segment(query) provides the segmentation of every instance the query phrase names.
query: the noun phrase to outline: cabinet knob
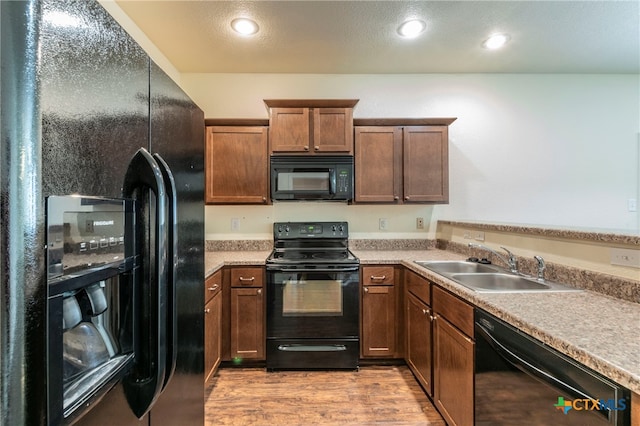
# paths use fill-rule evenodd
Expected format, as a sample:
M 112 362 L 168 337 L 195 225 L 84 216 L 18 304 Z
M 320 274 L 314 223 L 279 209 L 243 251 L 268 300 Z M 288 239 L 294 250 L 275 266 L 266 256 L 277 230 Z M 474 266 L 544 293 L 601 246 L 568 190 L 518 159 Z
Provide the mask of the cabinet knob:
M 369 291 L 368 287 L 364 287 L 364 292 L 366 293 L 370 292 Z
M 411 198 L 409 196 L 405 196 L 405 200 L 409 200 Z
M 261 295 L 262 293 L 262 289 L 258 289 L 257 292 L 258 295 Z
M 306 151 L 309 151 L 309 146 L 305 146 L 302 148 Z
M 210 308 L 206 308 L 204 311 L 205 314 L 209 314 L 210 312 Z
M 399 196 L 394 196 L 394 200 L 396 201 L 399 200 Z
M 319 146 L 315 146 L 314 149 L 315 151 L 319 151 L 320 150 Z
M 263 204 L 264 203 L 268 202 L 267 201 L 266 197 L 262 197 Z

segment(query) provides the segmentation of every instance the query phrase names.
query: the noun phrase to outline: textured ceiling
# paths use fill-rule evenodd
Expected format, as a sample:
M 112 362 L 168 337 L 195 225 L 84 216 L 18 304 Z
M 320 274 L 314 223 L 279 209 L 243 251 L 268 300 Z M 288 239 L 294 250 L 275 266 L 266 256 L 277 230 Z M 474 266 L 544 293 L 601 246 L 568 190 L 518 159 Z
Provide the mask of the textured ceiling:
M 215 1 L 117 0 L 118 4 L 181 73 L 466 73 L 470 72 L 509 73 L 640 73 L 640 6 L 638 1 L 369 1 Z M 427 22 L 427 30 L 419 38 L 408 40 L 398 37 L 396 30 L 399 24 L 411 16 L 420 18 Z M 231 32 L 230 21 L 239 16 L 252 18 L 260 24 L 260 33 L 251 37 L 240 37 Z M 500 51 L 488 51 L 481 46 L 484 39 L 493 32 L 505 32 L 511 35 L 510 43 Z

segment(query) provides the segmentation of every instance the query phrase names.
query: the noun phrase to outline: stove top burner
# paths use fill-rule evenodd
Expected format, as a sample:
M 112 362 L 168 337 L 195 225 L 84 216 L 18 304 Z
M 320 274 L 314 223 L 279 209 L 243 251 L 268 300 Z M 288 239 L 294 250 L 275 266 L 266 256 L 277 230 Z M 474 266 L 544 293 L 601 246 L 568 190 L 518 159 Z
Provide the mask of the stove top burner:
M 274 223 L 274 249 L 267 259 L 267 264 L 292 265 L 299 267 L 306 265 L 326 266 L 337 265 L 359 265 L 359 259 L 348 250 L 348 226 L 346 222 L 306 222 L 302 223 L 288 222 L 286 223 Z
M 284 259 L 290 260 L 294 260 L 305 259 L 309 257 L 304 253 L 298 252 L 293 251 L 295 252 L 284 252 L 280 254 L 280 257 Z
M 326 259 L 331 260 L 344 259 L 348 257 L 348 253 L 346 252 L 318 252 L 320 253 L 316 253 L 312 254 L 312 258 L 317 259 Z

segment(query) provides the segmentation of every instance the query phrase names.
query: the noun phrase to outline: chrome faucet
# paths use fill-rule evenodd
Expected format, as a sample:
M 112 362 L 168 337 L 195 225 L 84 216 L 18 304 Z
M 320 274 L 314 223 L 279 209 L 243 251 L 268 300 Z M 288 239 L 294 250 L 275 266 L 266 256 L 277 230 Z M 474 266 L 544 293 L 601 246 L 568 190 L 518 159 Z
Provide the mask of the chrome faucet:
M 475 248 L 482 249 L 488 251 L 492 253 L 506 264 L 509 268 L 512 273 L 519 274 L 518 267 L 518 262 L 516 256 L 510 251 L 504 247 L 500 247 L 507 252 L 508 258 L 497 252 L 491 248 L 480 244 L 470 243 L 467 245 L 471 248 Z
M 546 267 L 544 259 L 540 256 L 535 255 L 534 258 L 537 262 L 537 280 L 541 282 L 545 282 L 544 273 Z

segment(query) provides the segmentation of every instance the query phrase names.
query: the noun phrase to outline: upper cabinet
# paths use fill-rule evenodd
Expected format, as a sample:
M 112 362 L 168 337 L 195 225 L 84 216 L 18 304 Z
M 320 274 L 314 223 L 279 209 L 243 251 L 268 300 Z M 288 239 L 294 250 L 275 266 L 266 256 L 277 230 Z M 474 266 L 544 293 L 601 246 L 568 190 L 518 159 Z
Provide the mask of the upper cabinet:
M 270 204 L 268 172 L 268 126 L 246 125 L 239 121 L 233 125 L 220 125 L 206 126 L 206 204 Z M 214 120 L 208 120 L 210 124 Z
M 298 99 L 294 100 L 264 100 L 269 110 L 269 152 L 274 155 L 281 154 L 319 155 L 332 154 L 349 155 L 353 154 L 353 108 L 359 100 L 311 100 Z
M 412 203 L 448 203 L 448 126 L 456 119 L 452 118 L 432 119 L 408 119 L 403 122 L 391 119 L 368 119 L 356 120 L 355 133 L 355 156 L 356 182 L 355 202 L 368 203 L 389 203 L 393 204 Z

